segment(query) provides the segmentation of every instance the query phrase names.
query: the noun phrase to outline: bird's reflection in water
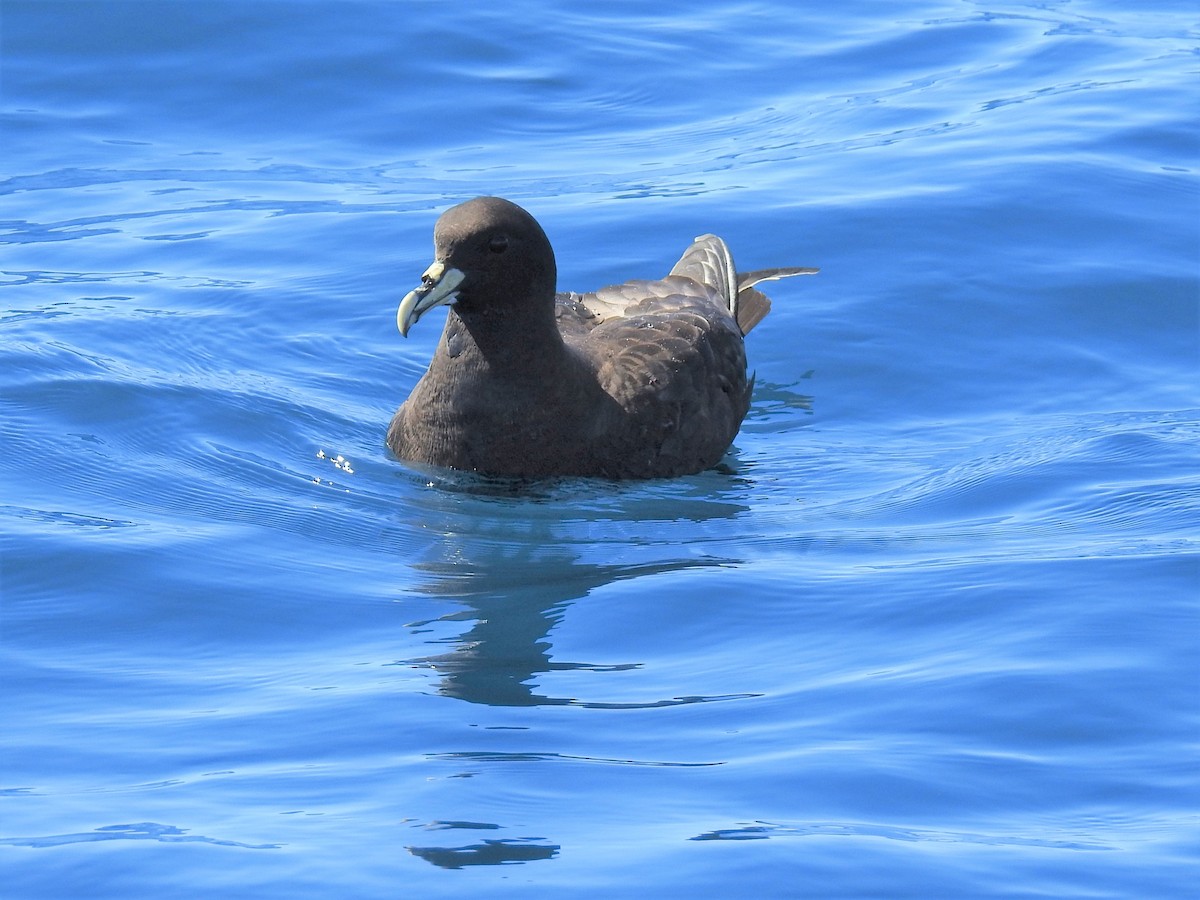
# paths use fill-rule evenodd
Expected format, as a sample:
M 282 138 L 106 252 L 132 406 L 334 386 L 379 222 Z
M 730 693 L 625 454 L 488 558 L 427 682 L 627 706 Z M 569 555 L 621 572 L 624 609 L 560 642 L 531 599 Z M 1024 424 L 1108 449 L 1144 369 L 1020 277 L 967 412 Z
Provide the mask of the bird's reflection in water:
M 612 703 L 551 696 L 538 690 L 537 675 L 574 670 L 609 672 L 640 668 L 638 661 L 607 665 L 554 660 L 550 634 L 576 599 L 620 581 L 698 568 L 737 565 L 737 558 L 696 554 L 687 539 L 701 525 L 732 519 L 746 509 L 743 505 L 710 494 L 712 483 L 687 486 L 677 481 L 665 497 L 641 493 L 621 497 L 615 508 L 589 513 L 572 504 L 475 498 L 464 507 L 461 496 L 443 494 L 436 530 L 446 537 L 433 551 L 434 558 L 412 564 L 420 578 L 414 590 L 461 604 L 456 610 L 438 618 L 409 624 L 416 631 L 437 623 L 472 622 L 464 633 L 439 641 L 453 646 L 448 652 L 403 661 L 407 664 L 432 668 L 442 676 L 437 690 L 442 695 L 489 706 L 574 705 L 613 708 L 651 707 L 729 698 L 725 697 L 670 697 L 643 703 Z M 619 563 L 589 562 L 580 558 L 609 546 L 622 550 L 637 546 L 642 560 Z M 715 480 L 729 489 L 728 477 L 713 475 Z M 678 533 L 679 540 L 664 540 L 664 533 Z
M 628 704 L 579 701 L 573 698 L 548 696 L 536 691 L 535 678 L 542 673 L 573 670 L 604 672 L 640 668 L 640 662 L 606 665 L 552 660 L 549 632 L 561 620 L 572 601 L 615 581 L 705 566 L 730 564 L 730 560 L 679 560 L 638 565 L 595 565 L 573 562 L 568 554 L 549 553 L 526 548 L 491 566 L 468 565 L 461 561 L 418 564 L 418 568 L 431 577 L 421 590 L 460 600 L 468 607 L 435 620 L 442 622 L 468 620 L 475 622 L 466 632 L 452 639 L 452 651 L 408 661 L 412 664 L 431 667 L 443 677 L 437 689 L 442 695 L 491 706 L 576 705 L 614 707 L 640 707 L 692 702 L 699 698 L 674 698 L 650 703 Z M 411 624 L 416 629 L 433 623 L 426 621 Z

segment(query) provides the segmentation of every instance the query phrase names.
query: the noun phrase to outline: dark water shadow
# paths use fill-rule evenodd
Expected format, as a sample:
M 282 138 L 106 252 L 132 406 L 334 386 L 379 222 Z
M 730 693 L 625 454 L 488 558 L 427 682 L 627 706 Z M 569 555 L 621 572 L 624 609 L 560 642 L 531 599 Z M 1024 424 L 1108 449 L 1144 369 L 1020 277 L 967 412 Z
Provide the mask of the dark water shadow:
M 441 868 L 458 869 L 469 866 L 486 866 L 519 864 L 532 861 L 553 859 L 560 850 L 560 845 L 531 843 L 539 838 L 525 839 L 508 839 L 486 840 L 473 844 L 457 847 L 406 847 L 410 853 Z

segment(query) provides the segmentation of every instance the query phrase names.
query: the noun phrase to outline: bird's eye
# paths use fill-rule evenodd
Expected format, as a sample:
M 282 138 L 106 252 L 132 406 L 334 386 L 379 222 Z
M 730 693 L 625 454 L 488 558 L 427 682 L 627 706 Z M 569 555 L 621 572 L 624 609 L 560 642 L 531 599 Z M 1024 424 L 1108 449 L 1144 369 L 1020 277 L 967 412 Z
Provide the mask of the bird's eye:
M 493 236 L 489 241 L 488 247 L 491 252 L 499 254 L 504 252 L 508 246 L 508 237 L 502 234 Z

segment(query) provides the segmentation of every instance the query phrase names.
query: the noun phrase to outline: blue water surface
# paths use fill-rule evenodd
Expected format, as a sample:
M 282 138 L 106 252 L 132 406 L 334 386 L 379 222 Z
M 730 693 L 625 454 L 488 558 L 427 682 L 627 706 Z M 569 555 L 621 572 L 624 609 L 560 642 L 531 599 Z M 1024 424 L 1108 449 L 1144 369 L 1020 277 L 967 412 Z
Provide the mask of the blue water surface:
M 3 535 L 0 628 L 0 880 L 12 898 L 204 897 L 1194 897 L 1200 842 L 1198 635 L 1200 487 L 1200 17 L 1193 2 L 1092 0 L 605 3 L 2 2 L 0 16 L 3 166 L 0 172 L 0 529 Z M 674 480 L 618 484 L 584 479 L 515 485 L 402 465 L 384 449 L 385 425 L 427 364 L 441 327 L 432 314 L 405 341 L 394 330 L 395 305 L 430 262 L 432 223 L 449 204 L 486 192 L 530 208 L 554 242 L 564 290 L 664 274 L 695 234 L 721 233 L 743 269 L 815 264 L 819 276 L 769 285 L 775 309 L 747 340 L 757 380 L 751 414 L 720 469 Z

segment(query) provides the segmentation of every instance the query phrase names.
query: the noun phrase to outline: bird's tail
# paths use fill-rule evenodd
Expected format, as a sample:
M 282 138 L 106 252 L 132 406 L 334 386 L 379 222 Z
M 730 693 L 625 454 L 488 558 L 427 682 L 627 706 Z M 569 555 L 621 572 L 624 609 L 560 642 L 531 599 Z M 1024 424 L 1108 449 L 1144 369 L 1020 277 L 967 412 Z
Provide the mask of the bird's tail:
M 737 274 L 738 291 L 735 317 L 743 334 L 747 334 L 771 310 L 771 300 L 753 287 L 761 282 L 801 275 L 811 275 L 819 272 L 819 268 L 809 267 L 780 267 Z

